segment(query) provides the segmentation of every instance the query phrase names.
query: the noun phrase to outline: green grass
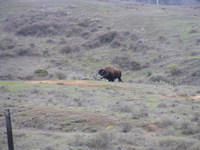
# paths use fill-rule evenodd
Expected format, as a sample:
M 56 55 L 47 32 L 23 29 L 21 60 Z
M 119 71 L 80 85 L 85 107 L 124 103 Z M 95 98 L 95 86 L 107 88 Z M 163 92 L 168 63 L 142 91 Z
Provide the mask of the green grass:
M 187 60 L 200 59 L 200 55 L 198 56 L 190 56 L 186 57 L 186 61 Z
M 14 85 L 25 84 L 23 82 L 19 81 L 0 81 L 0 86 Z
M 27 88 L 31 87 L 30 86 L 23 83 L 24 82 L 10 81 L 0 81 L 0 87 L 5 87 L 8 91 L 13 92 L 18 92 L 22 91 L 27 90 Z
M 47 70 L 43 69 L 38 69 L 34 71 L 35 75 L 36 73 L 37 75 L 42 77 L 43 76 L 47 76 L 49 74 Z

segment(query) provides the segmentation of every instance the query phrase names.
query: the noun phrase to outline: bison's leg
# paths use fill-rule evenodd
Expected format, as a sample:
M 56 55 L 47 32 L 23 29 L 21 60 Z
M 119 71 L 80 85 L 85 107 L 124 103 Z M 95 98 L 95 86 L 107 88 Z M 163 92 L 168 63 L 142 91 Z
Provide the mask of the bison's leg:
M 122 80 L 120 76 L 118 79 L 118 82 L 122 82 Z
M 114 82 L 114 79 L 113 78 L 109 78 L 108 81 L 110 82 Z

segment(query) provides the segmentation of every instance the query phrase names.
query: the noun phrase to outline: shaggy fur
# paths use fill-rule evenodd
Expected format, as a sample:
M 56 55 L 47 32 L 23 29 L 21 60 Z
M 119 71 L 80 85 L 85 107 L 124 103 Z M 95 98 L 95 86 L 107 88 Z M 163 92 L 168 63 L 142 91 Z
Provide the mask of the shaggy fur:
M 97 72 L 102 76 L 101 79 L 105 78 L 106 79 L 110 82 L 114 82 L 115 79 L 118 78 L 118 82 L 122 82 L 121 75 L 122 77 L 122 73 L 121 70 L 115 67 L 111 66 L 108 66 L 103 69 L 101 69 Z

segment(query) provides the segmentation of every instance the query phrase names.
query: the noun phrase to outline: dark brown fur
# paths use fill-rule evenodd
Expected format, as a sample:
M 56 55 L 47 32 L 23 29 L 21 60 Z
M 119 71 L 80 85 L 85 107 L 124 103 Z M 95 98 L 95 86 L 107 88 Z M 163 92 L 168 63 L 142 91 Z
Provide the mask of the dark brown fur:
M 122 73 L 121 70 L 115 67 L 111 66 L 108 66 L 103 69 L 101 69 L 97 72 L 102 76 L 101 79 L 105 78 L 106 79 L 110 82 L 114 82 L 114 80 L 118 78 L 118 81 L 121 82 L 122 82 L 121 75 L 122 77 Z

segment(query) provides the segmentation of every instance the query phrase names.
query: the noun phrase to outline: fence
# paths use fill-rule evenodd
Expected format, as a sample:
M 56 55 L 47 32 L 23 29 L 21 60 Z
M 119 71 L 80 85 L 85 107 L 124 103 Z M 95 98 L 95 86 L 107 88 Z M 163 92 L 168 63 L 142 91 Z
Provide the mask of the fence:
M 14 144 L 13 140 L 12 127 L 10 114 L 10 110 L 8 109 L 6 109 L 5 112 L 6 125 L 7 133 L 8 149 L 9 150 L 14 150 Z

